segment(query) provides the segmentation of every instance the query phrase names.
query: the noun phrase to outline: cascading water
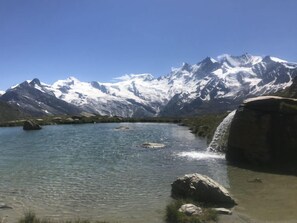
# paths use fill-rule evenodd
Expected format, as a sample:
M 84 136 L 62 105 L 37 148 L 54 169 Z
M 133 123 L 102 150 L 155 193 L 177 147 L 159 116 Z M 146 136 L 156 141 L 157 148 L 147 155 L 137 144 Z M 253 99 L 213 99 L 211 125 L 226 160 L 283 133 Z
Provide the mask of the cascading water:
M 227 146 L 227 142 L 229 133 L 229 129 L 234 116 L 236 112 L 236 110 L 235 110 L 231 112 L 230 112 L 220 124 L 217 128 L 212 139 L 211 143 L 210 143 L 208 148 L 207 151 L 219 152 L 223 152 L 224 150 Z

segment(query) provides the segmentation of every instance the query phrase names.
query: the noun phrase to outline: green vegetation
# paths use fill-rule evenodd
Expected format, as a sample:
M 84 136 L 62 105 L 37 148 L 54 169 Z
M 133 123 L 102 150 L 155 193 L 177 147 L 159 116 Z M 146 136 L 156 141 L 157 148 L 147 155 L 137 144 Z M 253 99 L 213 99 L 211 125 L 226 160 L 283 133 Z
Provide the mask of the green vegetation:
M 227 113 L 222 113 L 224 114 L 212 114 L 194 117 L 183 119 L 182 122 L 185 125 L 189 127 L 192 132 L 193 133 L 201 137 L 206 137 L 208 142 L 210 142 L 217 127 L 227 115 Z
M 59 116 L 47 116 L 38 118 L 34 118 L 30 117 L 29 119 L 30 119 L 36 122 L 37 124 L 41 125 L 45 125 L 68 124 L 74 124 L 97 123 L 112 123 L 117 122 L 115 123 L 126 122 L 147 122 L 170 123 L 180 123 L 182 119 L 174 118 L 151 117 L 143 118 L 126 118 L 115 116 L 111 117 L 107 116 L 96 115 L 84 116 L 85 115 L 77 116 L 72 116 L 63 115 Z M 13 121 L 0 122 L 0 127 L 5 127 L 22 126 L 26 119 L 22 117 L 22 119 L 13 120 Z
M 296 113 L 297 109 L 297 105 L 295 104 L 293 104 L 282 102 L 280 104 L 280 111 L 286 113 L 294 113 L 292 114 Z
M 166 206 L 166 222 L 171 223 L 198 223 L 215 222 L 217 219 L 217 213 L 214 211 L 208 208 L 204 208 L 202 209 L 203 211 L 201 215 L 189 216 L 185 214 L 178 211 L 178 210 L 182 205 L 187 203 L 191 203 L 197 206 L 202 206 L 199 203 L 191 201 L 176 200 Z
M 57 221 L 56 221 L 49 219 L 42 219 L 38 218 L 34 212 L 30 211 L 29 211 L 24 214 L 24 216 L 17 222 L 20 223 L 91 223 L 91 221 L 89 220 L 85 220 L 79 219 L 75 220 Z M 93 223 L 107 223 L 109 222 L 101 221 L 96 221 Z
M 161 117 L 132 118 L 125 118 L 116 116 L 110 117 L 111 116 L 91 115 L 85 115 L 69 116 L 65 115 L 55 116 L 48 116 L 33 118 L 32 117 L 15 119 L 12 121 L 3 121 L 8 119 L 0 119 L 0 127 L 5 127 L 22 126 L 26 119 L 30 119 L 36 122 L 37 124 L 42 125 L 70 124 L 98 123 L 112 123 L 135 122 L 143 122 L 166 123 L 175 123 L 183 125 L 188 126 L 193 133 L 201 137 L 206 137 L 209 143 L 215 131 L 220 122 L 226 117 L 227 113 L 222 114 L 212 114 L 193 117 L 185 118 Z

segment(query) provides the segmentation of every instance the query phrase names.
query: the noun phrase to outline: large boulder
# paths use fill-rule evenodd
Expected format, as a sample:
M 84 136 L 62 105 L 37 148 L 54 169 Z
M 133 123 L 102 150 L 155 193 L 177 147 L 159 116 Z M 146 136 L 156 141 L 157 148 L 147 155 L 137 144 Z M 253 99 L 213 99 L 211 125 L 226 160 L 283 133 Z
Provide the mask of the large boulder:
M 41 126 L 36 123 L 35 122 L 31 120 L 28 120 L 24 122 L 23 127 L 24 130 L 40 130 L 41 128 Z
M 247 164 L 259 167 L 259 166 L 284 168 L 296 166 L 297 154 L 297 100 L 288 98 L 265 96 L 267 97 L 260 97 L 247 100 L 241 105 L 237 111 L 231 124 L 228 141 L 226 156 L 227 160 L 239 164 Z
M 206 203 L 216 204 L 220 204 L 235 205 L 236 203 L 227 190 L 221 185 L 210 178 L 206 176 L 196 173 L 188 174 L 184 176 L 179 178 L 173 182 L 172 187 L 171 193 L 173 198 L 193 199 L 193 200 Z

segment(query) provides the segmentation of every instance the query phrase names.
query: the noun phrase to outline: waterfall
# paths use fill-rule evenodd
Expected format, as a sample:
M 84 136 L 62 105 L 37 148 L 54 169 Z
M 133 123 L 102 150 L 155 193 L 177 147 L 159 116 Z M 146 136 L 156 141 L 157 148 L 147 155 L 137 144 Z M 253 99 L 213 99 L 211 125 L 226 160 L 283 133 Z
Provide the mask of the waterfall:
M 231 112 L 230 112 L 219 125 L 218 127 L 217 127 L 211 142 L 210 143 L 208 149 L 207 147 L 207 151 L 222 152 L 226 149 L 227 145 L 227 142 L 229 133 L 229 129 L 234 116 L 236 112 L 236 110 L 235 110 Z

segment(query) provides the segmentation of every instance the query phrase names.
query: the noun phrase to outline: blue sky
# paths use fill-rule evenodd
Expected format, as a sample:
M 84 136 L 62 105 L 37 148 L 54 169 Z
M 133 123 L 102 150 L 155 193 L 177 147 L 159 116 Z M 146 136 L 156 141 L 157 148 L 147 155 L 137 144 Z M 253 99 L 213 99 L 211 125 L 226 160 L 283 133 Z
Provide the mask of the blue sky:
M 180 67 L 183 61 L 193 64 L 208 56 L 214 57 L 226 53 L 234 55 L 240 55 L 246 52 L 255 55 L 272 55 L 287 60 L 297 62 L 297 0 L 291 0 L 25 0 L 0 0 L 0 89 L 4 90 L 17 83 L 37 77 L 43 82 L 50 84 L 59 79 L 64 79 L 70 76 L 74 76 L 83 81 L 110 81 L 116 77 L 131 73 L 150 73 L 157 77 L 168 73 L 172 67 Z

